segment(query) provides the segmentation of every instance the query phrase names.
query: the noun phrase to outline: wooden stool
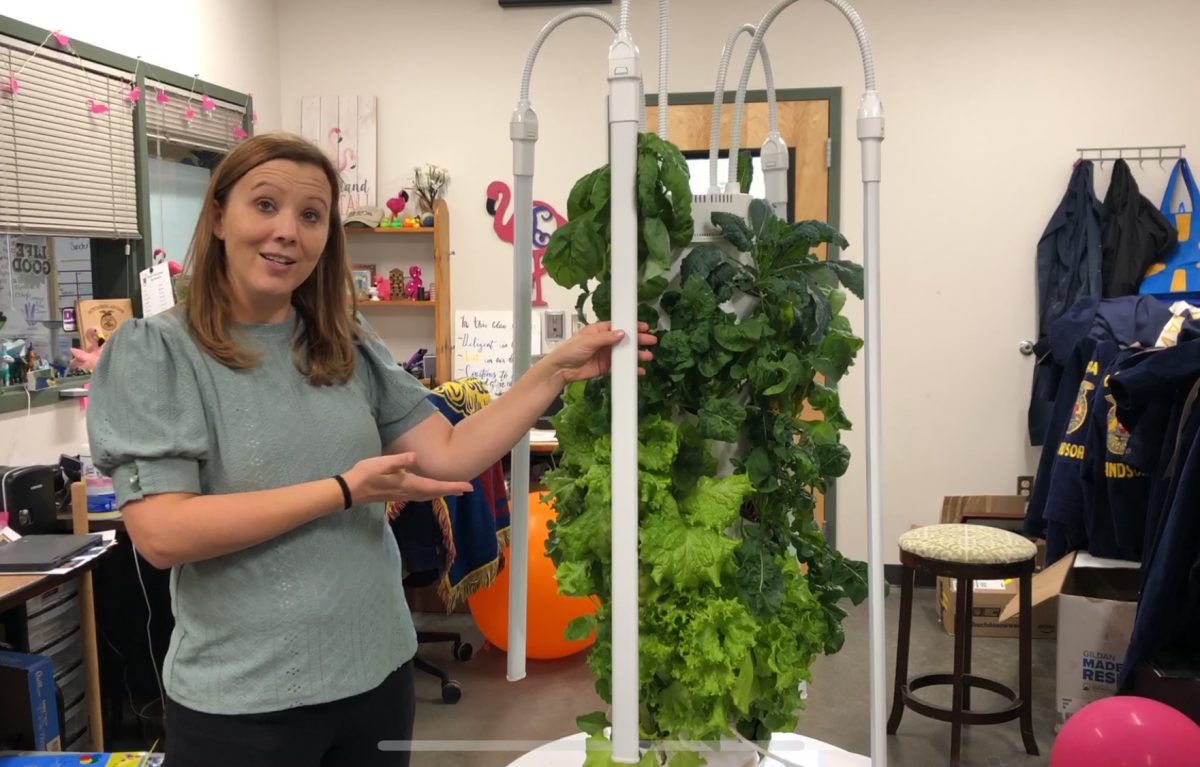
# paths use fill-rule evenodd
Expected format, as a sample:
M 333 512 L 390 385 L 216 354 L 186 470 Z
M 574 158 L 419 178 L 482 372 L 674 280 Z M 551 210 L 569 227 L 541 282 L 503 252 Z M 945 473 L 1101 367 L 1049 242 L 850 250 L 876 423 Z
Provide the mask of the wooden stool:
M 899 537 L 900 558 L 903 566 L 901 612 L 898 637 L 894 697 L 887 732 L 895 735 L 906 706 L 924 716 L 951 723 L 950 767 L 959 766 L 962 724 L 996 724 L 1020 718 L 1023 741 L 1028 755 L 1039 755 L 1032 724 L 1032 630 L 1031 579 L 1035 567 L 1036 547 L 1031 541 L 1008 531 L 979 525 L 945 524 L 916 528 Z M 1003 684 L 971 673 L 972 601 L 974 580 L 1019 578 L 1020 589 L 1019 640 L 1019 696 Z M 956 612 L 954 632 L 954 674 L 936 673 L 907 678 L 914 579 L 916 568 L 956 579 Z M 986 689 L 1010 699 L 1009 705 L 992 711 L 973 711 L 970 706 L 970 688 Z M 947 684 L 953 687 L 952 707 L 932 706 L 912 694 L 921 688 Z

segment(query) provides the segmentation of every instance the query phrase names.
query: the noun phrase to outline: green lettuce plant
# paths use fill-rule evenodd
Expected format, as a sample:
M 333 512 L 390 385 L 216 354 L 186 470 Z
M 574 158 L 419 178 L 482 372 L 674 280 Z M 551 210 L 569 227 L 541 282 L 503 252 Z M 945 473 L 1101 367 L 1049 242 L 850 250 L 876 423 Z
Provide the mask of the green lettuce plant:
M 588 659 L 600 697 L 611 703 L 611 514 L 639 514 L 641 736 L 650 741 L 711 741 L 734 735 L 765 744 L 773 732 L 794 729 L 802 702 L 800 689 L 816 656 L 842 647 L 843 600 L 859 603 L 866 595 L 865 564 L 847 560 L 829 546 L 814 518 L 815 497 L 846 471 L 850 459 L 839 433 L 851 427 L 832 385 L 846 372 L 862 345 L 841 313 L 848 291 L 862 297 L 862 268 L 849 262 L 820 260 L 813 252 L 820 244 L 848 245 L 838 231 L 818 221 L 786 223 L 762 200 L 752 202 L 747 219 L 717 212 L 711 216 L 730 248 L 712 242 L 688 249 L 693 237 L 692 201 L 686 164 L 676 147 L 649 133 L 640 139 L 637 172 L 639 318 L 649 323 L 660 341 L 639 390 L 639 509 L 611 509 L 610 383 L 606 378 L 570 385 L 555 421 L 562 462 L 544 478 L 558 515 L 547 544 L 563 594 L 597 598 L 599 611 L 568 626 L 568 638 L 597 637 Z M 606 165 L 578 180 L 568 200 L 569 221 L 555 232 L 542 262 L 559 285 L 580 288 L 579 311 L 601 321 L 610 317 L 610 170 Z M 589 766 L 609 764 L 604 711 L 578 718 L 590 738 Z M 685 767 L 702 763 L 698 752 L 648 752 L 643 763 Z

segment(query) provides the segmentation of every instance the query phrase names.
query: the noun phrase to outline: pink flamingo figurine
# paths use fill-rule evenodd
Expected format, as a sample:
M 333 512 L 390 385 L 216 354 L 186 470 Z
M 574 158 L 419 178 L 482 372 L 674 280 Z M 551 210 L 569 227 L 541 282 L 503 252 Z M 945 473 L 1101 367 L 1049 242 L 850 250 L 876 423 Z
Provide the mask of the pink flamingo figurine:
M 421 277 L 422 272 L 419 266 L 414 265 L 409 269 L 410 279 L 405 286 L 405 291 L 406 295 L 409 300 L 418 300 L 418 296 L 423 284 Z
M 160 88 L 156 88 L 156 93 L 155 98 L 157 103 L 161 104 L 165 104 L 169 102 L 169 96 L 164 90 Z
M 232 134 L 234 138 L 240 140 L 248 137 L 248 132 L 240 125 L 235 124 L 232 129 Z
M 109 107 L 102 103 L 96 102 L 89 98 L 87 102 L 88 103 L 91 114 L 96 115 L 101 115 L 106 113 L 109 111 Z
M 547 272 L 541 265 L 541 259 L 548 245 L 552 230 L 544 230 L 538 225 L 554 222 L 555 228 L 561 227 L 567 220 L 551 205 L 539 200 L 533 200 L 533 228 L 531 234 L 533 250 L 533 285 L 535 293 L 532 306 L 547 306 L 542 296 L 541 279 Z M 512 191 L 506 182 L 496 180 L 488 186 L 486 208 L 489 215 L 493 217 L 493 228 L 497 236 L 504 242 L 514 243 L 514 220 L 509 210 L 512 200 Z

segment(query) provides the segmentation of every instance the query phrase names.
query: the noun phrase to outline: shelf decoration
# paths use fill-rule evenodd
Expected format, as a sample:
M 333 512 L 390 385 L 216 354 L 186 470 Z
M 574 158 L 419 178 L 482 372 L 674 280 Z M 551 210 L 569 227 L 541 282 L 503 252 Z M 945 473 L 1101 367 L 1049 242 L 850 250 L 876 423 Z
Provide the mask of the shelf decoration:
M 423 167 L 414 168 L 412 187 L 418 198 L 420 210 L 422 217 L 427 214 L 432 214 L 437 200 L 443 196 L 450 182 L 449 171 L 436 165 L 428 164 Z

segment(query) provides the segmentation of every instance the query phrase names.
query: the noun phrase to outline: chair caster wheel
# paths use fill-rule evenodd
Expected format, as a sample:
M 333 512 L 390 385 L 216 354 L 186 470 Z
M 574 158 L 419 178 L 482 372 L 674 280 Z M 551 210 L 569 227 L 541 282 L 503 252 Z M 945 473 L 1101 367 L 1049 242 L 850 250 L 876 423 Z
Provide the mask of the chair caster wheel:
M 456 642 L 453 646 L 452 651 L 453 656 L 456 660 L 466 662 L 472 657 L 473 651 L 472 645 L 468 643 L 460 643 Z
M 441 692 L 443 702 L 447 704 L 456 704 L 461 699 L 462 693 L 462 686 L 456 681 L 451 680 L 443 684 Z

